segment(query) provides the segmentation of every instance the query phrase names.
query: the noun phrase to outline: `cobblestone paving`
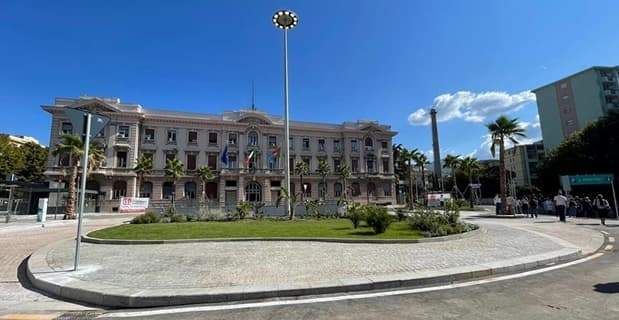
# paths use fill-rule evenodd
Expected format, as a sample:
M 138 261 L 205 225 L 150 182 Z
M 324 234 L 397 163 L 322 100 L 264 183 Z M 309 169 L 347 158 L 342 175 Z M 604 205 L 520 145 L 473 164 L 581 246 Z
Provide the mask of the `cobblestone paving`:
M 310 282 L 424 271 L 475 265 L 540 254 L 564 248 L 547 238 L 522 230 L 513 229 L 499 224 L 486 224 L 485 231 L 469 238 L 445 242 L 409 244 L 353 244 L 306 242 L 235 242 L 152 245 L 107 245 L 85 244 L 82 251 L 82 271 L 73 276 L 85 281 L 118 285 L 131 288 L 185 288 L 254 285 L 273 285 L 285 283 Z M 47 258 L 49 264 L 56 270 L 67 270 L 71 264 L 72 243 L 68 242 L 49 252 Z

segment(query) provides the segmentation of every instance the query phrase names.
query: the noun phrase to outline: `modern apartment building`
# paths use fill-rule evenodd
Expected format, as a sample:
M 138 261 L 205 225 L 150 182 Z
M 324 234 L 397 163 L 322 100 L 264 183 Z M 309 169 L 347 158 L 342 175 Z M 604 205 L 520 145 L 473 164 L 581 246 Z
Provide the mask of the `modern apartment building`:
M 34 143 L 41 146 L 44 146 L 40 144 L 38 140 L 33 137 L 28 136 L 18 135 L 4 134 L 0 133 L 0 136 L 5 136 L 10 142 L 11 143 L 17 146 L 21 146 L 26 144 L 29 143 Z
M 544 146 L 546 151 L 550 151 L 557 146 L 567 137 L 603 116 L 611 110 L 619 110 L 619 67 L 603 67 L 595 66 L 579 72 L 562 79 L 533 90 L 536 95 Z
M 175 195 L 176 200 L 195 199 L 202 194 L 201 184 L 195 174 L 199 167 L 206 165 L 217 171 L 217 179 L 207 184 L 205 192 L 208 198 L 222 206 L 232 206 L 241 201 L 272 203 L 276 200 L 283 184 L 283 151 L 279 157 L 283 138 L 283 119 L 254 109 L 214 114 L 204 114 L 147 109 L 138 104 L 121 103 L 119 99 L 92 97 L 56 98 L 54 104 L 41 106 L 52 115 L 50 139 L 50 150 L 56 145 L 61 135 L 77 132 L 63 112 L 65 108 L 77 108 L 89 110 L 109 116 L 112 120 L 94 140 L 105 147 L 106 164 L 92 173 L 87 183 L 88 189 L 98 191 L 97 206 L 102 211 L 113 211 L 119 206 L 119 197 L 128 196 L 150 197 L 152 202 L 165 201 Z M 291 191 L 305 190 L 307 198 L 339 199 L 345 191 L 339 177 L 333 170 L 343 164 L 349 165 L 353 175 L 348 181 L 349 191 L 348 196 L 358 202 L 395 203 L 395 180 L 393 166 L 392 139 L 396 134 L 389 126 L 370 121 L 359 121 L 334 124 L 290 121 L 290 163 L 307 162 L 311 174 L 303 179 L 304 186 L 299 186 L 299 177 L 293 174 L 291 180 Z M 66 158 L 53 156 L 50 151 L 47 175 L 51 182 L 66 179 Z M 141 186 L 137 185 L 136 175 L 132 169 L 141 155 L 153 158 L 154 167 L 151 174 L 146 176 Z M 183 162 L 184 176 L 175 184 L 165 176 L 165 160 L 176 158 Z M 316 172 L 320 160 L 326 160 L 332 172 L 326 179 L 326 188 L 322 189 L 322 179 Z M 227 156 L 227 165 L 221 160 L 225 152 Z M 325 189 L 327 194 L 319 194 Z
M 522 145 L 518 145 L 506 150 L 505 159 L 506 169 L 514 173 L 514 176 L 511 181 L 516 186 L 533 186 L 537 184 L 538 175 L 537 174 L 537 167 L 539 163 L 543 158 L 544 154 L 544 146 L 541 140 L 532 144 Z

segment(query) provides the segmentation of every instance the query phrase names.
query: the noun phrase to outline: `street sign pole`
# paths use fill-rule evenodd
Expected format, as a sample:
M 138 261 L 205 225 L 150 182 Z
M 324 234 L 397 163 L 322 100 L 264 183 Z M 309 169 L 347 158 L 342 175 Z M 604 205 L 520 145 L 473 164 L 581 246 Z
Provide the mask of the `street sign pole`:
M 617 202 L 615 189 L 614 184 L 614 179 L 615 178 L 611 179 L 611 186 L 613 197 L 614 204 L 616 216 L 616 219 L 619 219 L 619 210 L 617 207 Z
M 76 243 L 75 255 L 74 264 L 74 271 L 77 271 L 79 263 L 79 255 L 81 239 L 81 231 L 83 214 L 84 210 L 86 192 L 86 183 L 88 171 L 88 165 L 89 147 L 90 139 L 91 121 L 92 115 L 89 113 L 85 113 L 86 120 L 84 134 L 85 135 L 84 142 L 82 168 L 82 172 L 80 194 L 80 201 L 79 206 L 78 221 Z

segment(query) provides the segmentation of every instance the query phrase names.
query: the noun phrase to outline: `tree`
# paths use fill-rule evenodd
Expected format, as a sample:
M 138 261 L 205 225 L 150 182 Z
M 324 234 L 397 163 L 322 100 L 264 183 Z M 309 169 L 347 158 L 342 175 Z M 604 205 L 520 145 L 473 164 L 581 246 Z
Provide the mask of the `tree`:
M 326 160 L 325 161 L 324 159 L 319 161 L 317 173 L 320 175 L 322 184 L 320 192 L 326 196 L 327 192 L 327 189 L 326 178 L 330 173 L 330 169 L 328 164 Z
M 294 211 L 296 207 L 298 199 L 299 199 L 299 194 L 290 193 L 289 190 L 284 187 L 280 188 L 280 192 L 275 204 L 277 208 L 280 206 L 283 201 L 287 201 L 290 203 L 290 207 L 289 218 L 291 221 L 294 217 Z
M 24 167 L 24 156 L 22 150 L 10 141 L 8 137 L 2 135 L 0 138 L 0 177 L 3 180 L 9 177 L 13 174 L 17 175 Z
M 87 175 L 90 175 L 94 171 L 101 167 L 105 162 L 106 157 L 104 153 L 103 147 L 97 142 L 92 142 L 90 145 L 89 150 Z
M 416 190 L 416 181 L 414 181 L 415 176 L 413 169 L 413 162 L 416 160 L 420 153 L 417 149 L 407 150 L 404 146 L 399 145 L 399 152 L 398 156 L 401 161 L 405 163 L 406 171 L 406 175 L 408 176 L 409 186 L 409 208 L 413 210 L 414 199 L 413 192 L 414 186 Z
M 423 192 L 422 194 L 424 199 L 424 203 L 426 203 L 426 195 L 425 197 L 426 189 L 425 168 L 429 164 L 429 160 L 428 160 L 426 155 L 422 153 L 418 152 L 417 152 L 413 159 L 415 162 L 416 166 L 420 167 L 421 175 L 421 181 L 423 188 Z
M 460 191 L 457 184 L 456 171 L 457 169 L 460 165 L 461 160 L 462 160 L 460 155 L 447 155 L 444 159 L 444 163 L 443 167 L 446 168 L 450 168 L 453 179 L 454 188 L 456 189 L 456 193 L 455 196 L 457 200 L 459 193 L 460 195 Z
M 176 184 L 177 182 L 183 174 L 183 166 L 182 162 L 178 159 L 174 158 L 175 159 L 170 159 L 166 161 L 165 172 L 165 176 L 171 179 L 175 188 L 176 188 Z M 174 200 L 175 197 L 173 192 L 173 196 L 172 199 Z
M 48 153 L 48 149 L 32 142 L 28 142 L 20 147 L 23 160 L 23 167 L 18 171 L 18 175 L 26 182 L 41 182 L 45 181 L 45 177 L 44 172 L 45 172 Z
M 199 168 L 196 173 L 201 182 L 202 186 L 202 192 L 201 201 L 204 201 L 206 198 L 206 186 L 208 182 L 213 181 L 216 177 L 216 173 L 208 166 L 206 165 Z
M 296 175 L 298 175 L 300 179 L 301 203 L 302 202 L 304 202 L 304 198 L 305 192 L 303 182 L 303 177 L 308 175 L 309 173 L 309 168 L 307 164 L 303 161 L 298 161 L 295 165 L 294 171 Z
M 468 176 L 469 180 L 469 196 L 470 208 L 473 208 L 473 190 L 470 185 L 473 184 L 473 175 L 481 169 L 479 161 L 474 157 L 469 157 L 462 158 L 459 162 L 459 168 Z
M 143 181 L 145 175 L 151 174 L 153 167 L 153 162 L 152 157 L 148 157 L 144 155 L 141 155 L 137 160 L 135 167 L 133 169 L 137 176 L 137 184 L 138 190 L 141 190 Z
M 507 203 L 506 190 L 505 153 L 505 142 L 508 140 L 515 144 L 518 144 L 517 137 L 526 137 L 525 130 L 520 125 L 517 118 L 510 119 L 502 115 L 493 122 L 486 125 L 491 135 L 492 140 L 491 149 L 492 156 L 494 157 L 497 143 L 499 147 L 499 164 L 500 162 L 499 171 L 500 189 L 501 205 L 501 213 L 506 213 Z
M 351 171 L 349 166 L 345 164 L 341 164 L 338 169 L 338 176 L 339 174 L 341 181 L 342 179 L 342 184 L 343 188 L 342 189 L 342 199 L 339 199 L 346 204 L 347 200 L 347 196 L 348 188 L 347 183 L 348 179 L 350 179 L 351 175 Z
M 55 156 L 66 157 L 68 158 L 67 165 L 70 169 L 70 174 L 68 184 L 68 195 L 65 207 L 65 213 L 63 219 L 75 219 L 75 213 L 76 191 L 76 186 L 78 171 L 79 159 L 82 154 L 83 156 L 83 144 L 80 137 L 76 135 L 65 134 L 59 137 L 59 141 L 52 154 Z

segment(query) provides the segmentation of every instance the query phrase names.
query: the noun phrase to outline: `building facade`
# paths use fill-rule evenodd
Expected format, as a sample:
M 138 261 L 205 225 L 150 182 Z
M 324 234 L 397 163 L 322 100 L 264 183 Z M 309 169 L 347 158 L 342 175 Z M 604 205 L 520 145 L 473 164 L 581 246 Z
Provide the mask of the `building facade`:
M 104 146 L 106 160 L 103 166 L 91 173 L 86 189 L 98 191 L 97 207 L 102 211 L 116 211 L 121 197 L 150 197 L 152 203 L 169 201 L 174 194 L 175 200 L 195 200 L 202 194 L 202 186 L 195 172 L 202 166 L 209 166 L 217 172 L 217 179 L 207 184 L 204 191 L 209 200 L 223 207 L 233 207 L 240 201 L 262 202 L 268 205 L 275 202 L 284 183 L 283 156 L 283 119 L 257 110 L 243 110 L 215 115 L 146 109 L 138 104 L 121 103 L 119 99 L 92 97 L 56 98 L 54 104 L 42 106 L 52 117 L 47 175 L 50 181 L 60 181 L 67 178 L 67 169 L 62 156 L 54 156 L 51 152 L 62 134 L 77 132 L 63 112 L 67 107 L 88 110 L 109 116 L 112 121 L 92 141 Z M 386 204 L 395 203 L 395 181 L 393 167 L 392 139 L 396 134 L 389 126 L 370 121 L 345 122 L 341 124 L 333 124 L 290 121 L 290 163 L 307 162 L 311 173 L 302 179 L 304 186 L 300 185 L 300 177 L 291 174 L 291 191 L 299 193 L 303 189 L 307 198 L 333 200 L 339 199 L 346 191 L 334 169 L 345 163 L 351 168 L 352 176 L 347 182 L 347 197 L 356 201 Z M 153 161 L 153 170 L 138 187 L 133 167 L 140 156 L 150 157 Z M 179 159 L 183 164 L 184 174 L 175 184 L 165 176 L 166 160 Z M 329 163 L 330 173 L 326 178 L 326 188 L 322 184 L 323 178 L 316 173 L 321 159 Z M 222 160 L 223 153 L 227 154 L 227 165 Z
M 575 132 L 583 128 L 606 114 L 611 110 L 619 110 L 619 67 L 592 67 L 562 79 L 533 90 L 536 95 L 544 146 L 546 151 L 550 151 Z
M 535 186 L 538 181 L 538 173 L 537 168 L 544 155 L 544 146 L 541 140 L 532 144 L 522 145 L 518 145 L 506 150 L 505 159 L 506 169 L 512 172 L 514 176 L 510 181 L 514 187 L 517 186 L 523 187 L 528 186 Z
M 18 135 L 4 134 L 0 134 L 0 136 L 4 136 L 7 137 L 8 141 L 12 144 L 16 146 L 22 146 L 28 143 L 33 143 L 38 145 L 44 147 L 36 138 L 28 136 Z

